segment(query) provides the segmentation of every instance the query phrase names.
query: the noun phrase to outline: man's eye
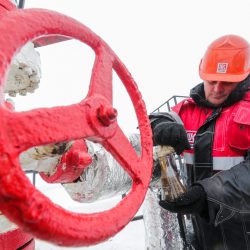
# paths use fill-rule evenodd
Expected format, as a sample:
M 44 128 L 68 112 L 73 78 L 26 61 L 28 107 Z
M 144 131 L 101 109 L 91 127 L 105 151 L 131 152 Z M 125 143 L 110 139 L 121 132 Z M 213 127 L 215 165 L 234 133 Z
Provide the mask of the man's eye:
M 217 81 L 209 81 L 209 84 L 213 85 L 217 83 Z
M 232 85 L 232 82 L 223 82 L 224 86 L 228 86 Z

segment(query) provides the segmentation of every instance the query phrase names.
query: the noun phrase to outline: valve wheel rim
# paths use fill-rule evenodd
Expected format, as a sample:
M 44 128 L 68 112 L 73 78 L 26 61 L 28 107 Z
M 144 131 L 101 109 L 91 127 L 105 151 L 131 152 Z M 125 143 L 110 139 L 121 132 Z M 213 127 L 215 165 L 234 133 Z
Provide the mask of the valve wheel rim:
M 2 144 L 0 144 L 0 164 L 5 167 L 0 169 L 0 208 L 3 213 L 17 224 L 27 231 L 32 232 L 35 236 L 59 245 L 76 246 L 86 246 L 102 242 L 115 234 L 123 228 L 133 217 L 139 208 L 145 196 L 150 179 L 152 168 L 152 140 L 151 132 L 145 106 L 136 84 L 127 70 L 120 60 L 104 41 L 82 24 L 73 19 L 52 11 L 33 9 L 28 10 L 15 10 L 10 12 L 1 20 L 0 29 L 2 35 L 0 38 L 0 46 L 5 49 L 8 44 L 8 49 L 5 54 L 0 53 L 0 79 L 2 86 L 7 67 L 11 61 L 12 57 L 17 50 L 27 42 L 37 37 L 44 35 L 52 35 L 57 34 L 71 37 L 79 40 L 88 45 L 98 54 L 97 50 L 102 49 L 101 56 L 109 55 L 106 57 L 97 57 L 97 65 L 98 63 L 98 58 L 107 59 L 109 69 L 114 69 L 120 77 L 128 92 L 134 106 L 138 121 L 141 137 L 142 150 L 141 157 L 137 156 L 132 147 L 117 124 L 112 124 L 113 128 L 112 134 L 107 133 L 108 130 L 100 129 L 95 131 L 100 136 L 105 138 L 102 143 L 113 155 L 121 164 L 125 169 L 132 176 L 133 182 L 132 188 L 128 195 L 113 208 L 104 212 L 89 214 L 79 214 L 67 211 L 55 204 L 33 187 L 19 166 L 18 155 L 24 148 L 19 145 L 12 145 L 8 140 L 8 136 L 4 132 L 0 133 Z M 116 138 L 121 139 L 128 149 L 136 158 L 133 162 L 133 168 L 126 160 L 123 154 L 119 153 L 120 148 Z M 0 113 L 4 114 L 1 119 L 2 124 L 6 124 L 5 120 L 11 118 L 15 112 L 7 112 L 1 106 Z M 96 93 L 101 94 L 102 89 L 96 89 L 92 86 L 89 91 L 87 99 L 91 99 Z M 104 96 L 105 102 L 112 101 L 112 93 L 107 92 Z M 19 30 L 13 37 L 6 35 L 6 27 L 9 27 L 8 32 Z M 95 80 L 95 75 L 92 74 L 91 85 Z M 12 28 L 14 19 L 16 24 L 16 29 Z M 3 92 L 0 97 L 3 104 Z M 92 108 L 96 108 L 94 104 Z M 10 152 L 7 148 L 11 148 Z

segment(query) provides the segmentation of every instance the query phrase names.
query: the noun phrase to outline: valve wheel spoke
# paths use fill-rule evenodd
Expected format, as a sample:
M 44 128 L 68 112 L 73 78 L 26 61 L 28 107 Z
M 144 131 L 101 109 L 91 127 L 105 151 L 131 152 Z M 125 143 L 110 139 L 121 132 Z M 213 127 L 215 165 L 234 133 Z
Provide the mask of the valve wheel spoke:
M 88 94 L 88 96 L 96 95 L 100 95 L 106 98 L 107 101 L 111 104 L 112 104 L 112 79 L 113 57 L 110 51 L 108 54 L 107 48 L 102 47 L 97 50 L 96 57 L 91 77 L 90 86 Z
M 139 157 L 129 141 L 120 128 L 121 127 L 117 127 L 116 132 L 113 137 L 112 137 L 108 139 L 104 142 L 104 147 L 110 152 L 111 152 L 114 157 L 120 164 L 129 174 L 133 180 L 141 180 L 143 173 L 142 173 L 145 169 L 143 171 L 143 164 L 140 155 Z
M 14 149 L 19 153 L 33 146 L 49 144 L 54 142 L 67 141 L 75 139 L 83 138 L 94 135 L 93 131 L 86 121 L 86 112 L 87 114 L 86 106 L 80 103 L 71 106 L 48 108 L 42 108 L 30 111 L 20 112 L 10 112 L 2 108 L 2 123 L 6 129 L 2 132 Z

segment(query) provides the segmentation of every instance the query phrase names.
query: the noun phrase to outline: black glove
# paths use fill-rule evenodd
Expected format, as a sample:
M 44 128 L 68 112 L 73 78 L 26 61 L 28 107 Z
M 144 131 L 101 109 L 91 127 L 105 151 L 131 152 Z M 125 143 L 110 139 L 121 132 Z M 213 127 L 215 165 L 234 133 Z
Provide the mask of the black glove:
M 184 128 L 181 124 L 174 122 L 167 122 L 163 121 L 165 122 L 161 122 L 154 126 L 153 131 L 153 138 L 155 145 L 163 145 L 172 146 L 175 150 L 175 152 L 179 155 L 186 149 L 190 149 L 190 145 L 188 141 L 186 132 Z
M 169 201 L 163 200 L 160 199 L 159 204 L 161 207 L 171 212 L 177 213 L 192 214 L 200 214 L 205 212 L 207 206 L 206 193 L 201 185 L 198 184 L 191 187 L 184 193 L 179 197 L 173 201 Z

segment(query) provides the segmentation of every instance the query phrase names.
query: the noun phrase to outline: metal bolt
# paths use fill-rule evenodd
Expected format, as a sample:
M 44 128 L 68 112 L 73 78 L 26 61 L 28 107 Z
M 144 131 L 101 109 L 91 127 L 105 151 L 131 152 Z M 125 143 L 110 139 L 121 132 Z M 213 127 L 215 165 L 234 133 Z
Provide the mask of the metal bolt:
M 98 110 L 97 112 L 98 114 L 98 118 L 100 121 L 104 126 L 108 126 L 115 121 L 118 113 L 116 109 L 111 106 L 107 105 L 101 105 Z

